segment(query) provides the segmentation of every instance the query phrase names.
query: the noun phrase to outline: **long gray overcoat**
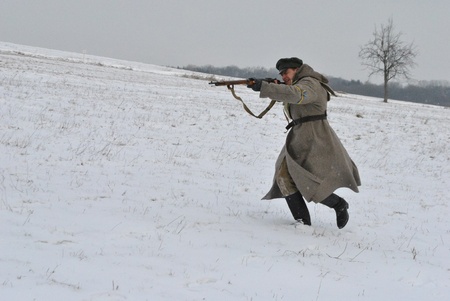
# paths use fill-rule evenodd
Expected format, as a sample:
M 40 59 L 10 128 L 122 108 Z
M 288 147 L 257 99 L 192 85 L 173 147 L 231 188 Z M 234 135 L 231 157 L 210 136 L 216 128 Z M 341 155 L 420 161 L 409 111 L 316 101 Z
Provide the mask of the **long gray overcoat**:
M 306 122 L 290 129 L 283 147 L 276 162 L 276 173 L 285 157 L 289 172 L 299 190 L 308 202 L 312 201 L 318 203 L 322 201 L 340 187 L 346 187 L 356 192 L 361 184 L 358 169 L 326 119 Z M 285 111 L 289 118 L 296 119 L 301 117 L 324 114 L 327 109 L 328 95 L 326 90 L 321 83 L 328 83 L 327 78 L 315 71 L 309 65 L 303 64 L 297 72 L 294 78 L 293 85 L 285 85 L 263 82 L 260 93 L 260 97 L 273 99 L 284 103 Z M 274 177 L 273 185 L 263 199 L 284 198 Z

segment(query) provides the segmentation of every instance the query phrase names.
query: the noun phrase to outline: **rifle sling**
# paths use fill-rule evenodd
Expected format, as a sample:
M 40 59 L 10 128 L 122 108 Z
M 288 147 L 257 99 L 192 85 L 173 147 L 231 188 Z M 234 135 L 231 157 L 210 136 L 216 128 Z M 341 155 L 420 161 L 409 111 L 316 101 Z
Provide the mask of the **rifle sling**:
M 266 109 L 259 114 L 260 115 L 255 115 L 247 106 L 242 99 L 238 96 L 236 94 L 234 90 L 234 85 L 227 85 L 227 87 L 231 92 L 234 98 L 241 102 L 246 112 L 252 116 L 256 118 L 261 119 L 273 106 L 276 102 L 275 100 L 272 100 Z

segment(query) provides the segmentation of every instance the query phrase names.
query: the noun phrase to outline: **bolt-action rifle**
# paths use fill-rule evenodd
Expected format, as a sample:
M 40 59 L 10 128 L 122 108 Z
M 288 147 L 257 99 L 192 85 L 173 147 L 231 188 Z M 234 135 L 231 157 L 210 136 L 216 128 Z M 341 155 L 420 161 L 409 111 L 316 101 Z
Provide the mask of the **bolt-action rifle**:
M 218 86 L 225 86 L 229 89 L 232 94 L 234 98 L 241 102 L 246 112 L 253 116 L 253 117 L 261 119 L 273 106 L 276 102 L 275 100 L 272 100 L 266 109 L 259 114 L 260 115 L 255 115 L 247 106 L 241 98 L 241 97 L 237 96 L 234 90 L 234 86 L 237 85 L 245 85 L 249 87 L 255 84 L 256 80 L 252 78 L 248 78 L 248 79 L 239 80 L 221 81 L 212 81 L 208 84 Z M 262 80 L 271 83 L 281 84 L 283 83 L 278 80 L 273 78 L 267 78 Z

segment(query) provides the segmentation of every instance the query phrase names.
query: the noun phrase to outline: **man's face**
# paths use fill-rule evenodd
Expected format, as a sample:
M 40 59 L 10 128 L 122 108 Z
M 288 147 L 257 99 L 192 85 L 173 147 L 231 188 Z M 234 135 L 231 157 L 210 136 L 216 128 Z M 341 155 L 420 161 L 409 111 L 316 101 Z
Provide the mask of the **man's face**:
M 284 71 L 280 73 L 282 79 L 286 85 L 291 85 L 294 77 L 296 73 L 297 69 L 291 68 L 289 68 Z

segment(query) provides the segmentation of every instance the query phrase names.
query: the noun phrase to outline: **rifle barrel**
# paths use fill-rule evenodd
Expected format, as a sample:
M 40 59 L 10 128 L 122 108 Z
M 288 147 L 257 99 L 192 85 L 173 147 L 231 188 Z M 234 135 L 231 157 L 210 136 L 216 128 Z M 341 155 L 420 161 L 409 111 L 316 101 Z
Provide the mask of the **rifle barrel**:
M 225 86 L 242 85 L 252 86 L 255 82 L 255 80 L 251 78 L 247 78 L 249 79 L 236 80 L 224 81 L 211 81 L 209 84 L 217 86 Z M 284 82 L 280 82 L 280 81 L 274 78 L 266 78 L 262 80 L 271 83 L 284 84 Z
M 211 81 L 209 84 L 217 86 L 221 86 L 236 85 L 248 85 L 252 83 L 253 81 L 249 79 L 244 79 L 242 80 L 221 81 Z

